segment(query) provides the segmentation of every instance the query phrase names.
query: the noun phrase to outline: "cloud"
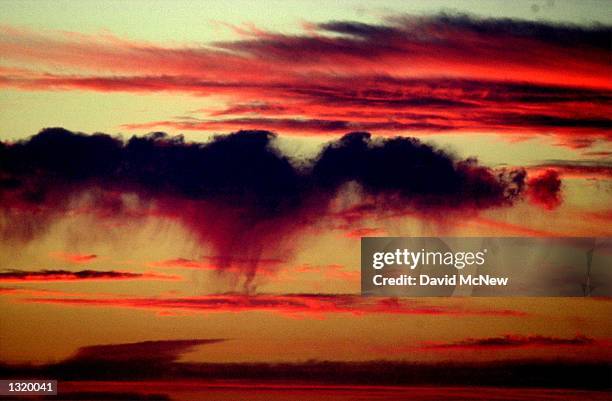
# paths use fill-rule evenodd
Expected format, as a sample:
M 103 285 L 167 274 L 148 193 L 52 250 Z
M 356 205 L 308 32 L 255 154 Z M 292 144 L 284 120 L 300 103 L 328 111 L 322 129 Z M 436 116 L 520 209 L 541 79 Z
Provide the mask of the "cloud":
M 582 335 L 578 335 L 572 338 L 561 338 L 537 335 L 530 336 L 514 335 L 506 335 L 501 337 L 479 338 L 470 338 L 456 342 L 446 343 L 428 343 L 423 346 L 427 349 L 473 349 L 496 348 L 537 347 L 581 346 L 593 345 L 596 340 Z
M 186 353 L 199 346 L 217 344 L 228 340 L 226 339 L 190 339 L 188 340 L 168 340 L 148 341 L 132 343 L 100 345 L 89 346 L 80 348 L 73 356 L 66 360 L 67 363 L 92 363 L 109 362 L 116 363 L 135 362 L 157 364 L 167 364 L 178 361 L 181 356 Z
M 265 129 L 304 135 L 337 135 L 346 131 L 367 130 L 387 135 L 406 132 L 476 132 L 501 133 L 511 137 L 539 134 L 555 136 L 558 144 L 575 148 L 589 147 L 596 140 L 611 140 L 610 101 L 612 97 L 609 70 L 610 27 L 602 25 L 581 26 L 443 14 L 432 16 L 404 16 L 388 18 L 375 25 L 342 20 L 315 24 L 302 33 L 287 35 L 254 29 L 241 29 L 242 39 L 194 46 L 172 47 L 133 41 L 108 35 L 92 35 L 51 32 L 42 33 L 8 27 L 0 29 L 0 50 L 7 61 L 0 69 L 0 86 L 29 90 L 82 90 L 137 93 L 166 91 L 216 97 L 219 108 L 198 111 L 204 116 L 138 122 L 125 122 L 123 128 L 133 130 L 169 128 L 180 130 L 229 131 L 244 129 Z M 32 65 L 31 69 L 13 67 L 15 63 Z
M 80 254 L 76 253 L 56 252 L 50 252 L 50 256 L 59 260 L 76 264 L 88 263 L 98 258 L 98 256 L 94 254 Z
M 587 218 L 592 219 L 598 222 L 598 223 L 602 221 L 612 221 L 612 209 L 606 209 L 601 211 L 587 212 L 583 213 L 583 216 Z
M 137 273 L 118 271 L 107 271 L 85 270 L 78 271 L 58 270 L 44 270 L 34 271 L 14 270 L 0 271 L 0 282 L 27 282 L 38 281 L 42 282 L 55 281 L 69 281 L 92 280 L 126 280 L 139 279 L 162 280 L 179 280 L 181 277 L 154 273 Z
M 348 238 L 356 238 L 358 239 L 362 237 L 375 236 L 384 236 L 388 233 L 383 229 L 375 227 L 362 227 L 351 229 L 347 226 L 343 227 L 338 228 L 349 230 L 345 232 L 344 236 Z
M 420 75 L 502 78 L 523 82 L 530 80 L 551 83 L 566 82 L 611 87 L 605 76 L 608 66 L 607 54 L 610 44 L 610 26 L 576 26 L 506 19 L 486 19 L 460 15 L 439 14 L 432 16 L 406 16 L 390 18 L 380 24 L 366 24 L 347 21 L 335 21 L 317 24 L 302 34 L 286 35 L 258 30 L 247 31 L 241 40 L 211 43 L 200 46 L 174 48 L 105 35 L 74 34 L 62 32 L 36 32 L 4 26 L 0 33 L 0 47 L 7 60 L 24 60 L 52 67 L 59 64 L 87 71 L 105 71 L 119 75 L 134 72 L 171 77 L 182 76 L 218 79 L 229 72 L 231 78 L 254 76 L 260 81 L 272 81 L 264 68 L 272 68 L 281 78 L 291 73 L 319 72 L 335 64 L 338 75 L 376 68 L 392 76 L 404 72 Z M 573 61 L 572 70 L 562 63 Z M 19 77 L 19 70 L 13 68 L 10 72 Z M 224 67 L 229 64 L 235 67 L 230 71 Z M 490 63 L 491 58 L 496 60 L 495 66 Z M 548 71 L 547 76 L 536 72 Z
M 469 220 L 485 230 L 493 229 L 497 236 L 503 236 L 501 235 L 512 236 L 537 237 L 548 237 L 571 236 L 577 236 L 568 234 L 565 232 L 561 233 L 557 231 L 542 229 L 534 229 L 518 224 L 514 224 L 499 220 L 497 220 L 480 216 L 472 218 Z
M 548 160 L 532 168 L 534 169 L 548 169 L 556 171 L 563 177 L 572 178 L 597 179 L 603 179 L 605 180 L 612 179 L 612 162 L 605 160 Z
M 313 169 L 313 175 L 322 188 L 337 188 L 347 182 L 354 181 L 360 183 L 366 192 L 375 196 L 388 194 L 397 195 L 400 202 L 408 201 L 418 208 L 484 208 L 511 204 L 522 193 L 525 176 L 524 170 L 496 171 L 479 166 L 475 160 L 469 159 L 455 162 L 445 153 L 423 144 L 414 138 L 395 138 L 384 141 L 381 146 L 376 146 L 368 133 L 357 132 L 346 135 L 336 142 L 328 145 L 323 149 Z M 392 204 L 384 206 L 393 208 Z
M 248 295 L 231 293 L 191 297 L 163 298 L 138 298 L 48 297 L 44 296 L 20 299 L 25 302 L 88 307 L 110 307 L 144 309 L 165 313 L 178 311 L 204 313 L 251 312 L 265 312 L 278 314 L 289 317 L 309 316 L 314 317 L 323 317 L 329 314 L 351 314 L 355 315 L 376 314 L 425 315 L 478 316 L 495 316 L 517 318 L 525 316 L 525 312 L 505 309 L 475 308 L 460 303 L 444 306 L 433 305 L 422 300 L 406 300 L 394 298 L 367 298 L 351 294 L 270 294 Z M 347 273 L 339 269 L 331 271 L 331 275 Z
M 353 132 L 329 143 L 311 160 L 292 160 L 275 147 L 275 135 L 266 131 L 243 131 L 216 137 L 208 143 L 192 143 L 160 133 L 124 140 L 104 134 L 85 135 L 51 127 L 28 139 L 14 143 L 0 143 L 0 211 L 4 217 L 0 232 L 6 240 L 31 240 L 65 215 L 90 214 L 100 219 L 121 218 L 123 222 L 152 217 L 178 220 L 204 244 L 211 245 L 215 253 L 205 261 L 221 270 L 238 270 L 245 274 L 245 289 L 250 288 L 259 265 L 270 270 L 290 256 L 292 239 L 300 231 L 331 215 L 342 216 L 335 200 L 344 197 L 350 200 L 347 211 L 356 207 L 377 215 L 407 212 L 425 214 L 443 211 L 458 213 L 512 205 L 521 199 L 526 189 L 527 172 L 523 169 L 493 169 L 479 165 L 475 159 L 462 160 L 413 138 L 402 137 L 373 139 L 369 133 Z M 560 187 L 544 186 L 537 180 L 532 182 L 542 196 L 548 192 L 555 197 Z
M 369 360 L 358 362 L 329 360 L 325 361 L 290 362 L 212 363 L 182 362 L 175 357 L 193 343 L 215 345 L 204 340 L 147 341 L 133 344 L 102 345 L 83 348 L 76 354 L 93 353 L 93 358 L 70 358 L 61 362 L 35 366 L 21 366 L 0 364 L 0 369 L 6 377 L 54 377 L 65 383 L 63 393 L 76 399 L 93 398 L 102 394 L 113 400 L 131 399 L 125 393 L 136 382 L 149 390 L 143 399 L 151 399 L 153 391 L 183 394 L 189 392 L 225 392 L 231 382 L 234 390 L 248 398 L 254 387 L 276 390 L 286 396 L 285 390 L 307 390 L 309 399 L 321 391 L 326 393 L 339 390 L 356 398 L 362 397 L 365 391 L 384 390 L 385 394 L 397 395 L 397 399 L 404 398 L 407 385 L 419 399 L 445 399 L 457 395 L 458 389 L 468 387 L 468 399 L 498 399 L 529 400 L 541 398 L 544 390 L 548 399 L 563 400 L 590 397 L 605 399 L 608 394 L 610 368 L 607 360 L 600 358 L 579 360 L 497 360 L 493 362 L 471 362 L 465 361 L 429 363 L 387 360 Z M 162 350 L 163 359 L 138 359 L 143 354 L 136 350 L 135 358 L 95 359 L 104 351 L 112 355 L 124 351 L 131 356 L 134 348 L 150 349 L 152 353 Z M 469 389 L 474 383 L 484 386 L 475 393 Z M 550 395 L 551 387 L 555 389 L 553 399 Z M 585 392 L 586 389 L 600 392 Z
M 551 210 L 559 206 L 561 202 L 560 192 L 561 188 L 561 181 L 559 174 L 556 170 L 548 169 L 538 175 L 531 177 L 528 181 L 529 188 L 528 191 L 528 195 L 533 204 L 540 205 L 546 209 Z
M 612 151 L 587 151 L 582 154 L 589 156 L 592 156 L 604 158 L 611 156 L 612 156 Z
M 400 133 L 410 132 L 434 134 L 439 133 L 460 132 L 466 134 L 477 132 L 502 134 L 508 140 L 519 140 L 539 134 L 548 134 L 556 138 L 556 145 L 577 149 L 587 148 L 599 141 L 608 141 L 612 139 L 612 120 L 574 117 L 553 118 L 524 115 L 513 116 L 463 112 L 460 120 L 448 115 L 415 115 L 405 116 L 393 115 L 398 109 L 390 112 L 382 111 L 374 113 L 367 111 L 363 114 L 359 111 L 342 111 L 342 115 L 330 115 L 326 118 L 293 117 L 289 118 L 251 116 L 219 119 L 203 119 L 190 116 L 178 117 L 173 120 L 162 120 L 143 123 L 124 123 L 121 128 L 131 131 L 137 131 L 159 129 L 171 129 L 179 131 L 230 131 L 240 129 L 264 129 L 299 135 L 328 136 L 332 135 L 336 136 L 347 131 L 371 131 L 387 136 Z M 441 113 L 450 112 L 445 109 Z
M 183 355 L 201 346 L 213 346 L 228 340 L 220 338 L 203 339 L 157 340 L 128 343 L 93 345 L 79 348 L 73 355 L 64 360 L 36 367 L 24 368 L 31 372 L 36 371 L 35 377 L 45 376 L 60 377 L 65 380 L 81 380 L 92 379 L 96 380 L 117 379 L 121 382 L 126 380 L 169 377 L 190 377 L 186 370 L 176 376 L 176 369 L 185 366 L 180 360 Z M 126 388 L 121 388 L 119 392 L 107 393 L 112 387 L 105 387 L 102 391 L 88 392 L 80 395 L 87 397 L 94 397 L 103 394 L 114 400 L 124 399 Z M 73 387 L 67 387 L 62 391 L 70 394 Z M 0 364 L 0 371 L 6 372 L 5 365 Z M 149 394 L 141 399 L 149 400 L 153 395 Z M 18 372 L 20 367 L 15 367 Z
M 149 265 L 152 267 L 175 268 L 197 269 L 206 270 L 216 270 L 217 268 L 213 265 L 209 263 L 190 259 L 182 258 L 177 258 L 175 259 L 169 259 L 155 262 L 151 262 Z

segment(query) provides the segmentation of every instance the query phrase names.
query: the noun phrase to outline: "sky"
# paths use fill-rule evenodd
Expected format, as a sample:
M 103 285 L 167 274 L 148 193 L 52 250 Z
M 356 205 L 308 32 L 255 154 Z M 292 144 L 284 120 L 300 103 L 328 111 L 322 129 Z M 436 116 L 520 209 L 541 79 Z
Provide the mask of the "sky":
M 574 363 L 610 361 L 612 303 L 606 298 L 360 298 L 359 249 L 361 236 L 611 236 L 612 160 L 610 50 L 612 14 L 606 1 L 431 1 L 329 2 L 11 1 L 3 0 L 0 29 L 0 362 L 46 364 L 113 352 L 153 350 L 189 362 L 403 361 L 418 362 L 468 361 L 563 360 Z

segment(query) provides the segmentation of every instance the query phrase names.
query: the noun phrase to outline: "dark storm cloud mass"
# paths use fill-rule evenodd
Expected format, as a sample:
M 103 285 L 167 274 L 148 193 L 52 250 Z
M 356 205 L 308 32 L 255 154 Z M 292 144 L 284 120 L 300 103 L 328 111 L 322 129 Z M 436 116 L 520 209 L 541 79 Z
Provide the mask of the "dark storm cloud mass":
M 399 202 L 408 201 L 425 209 L 432 208 L 469 207 L 482 208 L 512 204 L 518 197 L 523 189 L 526 175 L 525 171 L 519 169 L 511 171 L 495 171 L 488 168 L 479 166 L 475 160 L 456 160 L 447 154 L 422 143 L 415 138 L 396 138 L 385 140 L 381 146 L 372 146 L 370 134 L 357 132 L 346 135 L 337 142 L 331 144 L 324 148 L 313 168 L 313 175 L 322 187 L 337 188 L 347 182 L 356 181 L 369 193 L 374 195 L 383 194 L 399 195 Z
M 101 218 L 123 217 L 125 221 L 150 216 L 176 218 L 205 242 L 213 246 L 222 269 L 232 263 L 242 265 L 252 280 L 258 259 L 280 256 L 266 254 L 265 243 L 269 240 L 278 247 L 299 229 L 332 214 L 333 202 L 341 194 L 352 193 L 350 208 L 360 205 L 380 214 L 409 210 L 419 213 L 438 214 L 443 211 L 456 213 L 511 205 L 521 198 L 526 188 L 526 173 L 524 169 L 489 169 L 470 159 L 462 160 L 413 138 L 373 139 L 369 133 L 355 132 L 329 143 L 311 160 L 294 160 L 282 154 L 275 146 L 275 135 L 266 131 L 243 131 L 216 137 L 208 143 L 192 143 L 160 133 L 124 140 L 104 134 L 85 135 L 58 128 L 44 130 L 27 140 L 0 144 L 0 192 L 3 238 L 30 239 L 49 226 L 54 220 L 70 214 L 91 214 Z M 539 186 L 540 190 L 557 192 L 560 188 Z
M 283 202 L 291 203 L 297 200 L 299 188 L 298 174 L 287 158 L 275 152 L 269 145 L 272 134 L 262 131 L 240 132 L 230 136 L 220 136 L 207 145 L 185 143 L 181 137 L 171 138 L 159 132 L 143 137 L 134 137 L 125 143 L 119 139 L 103 134 L 86 135 L 73 133 L 63 129 L 47 129 L 27 141 L 6 145 L 1 149 L 2 195 L 7 202 L 11 197 L 33 207 L 57 206 L 48 202 L 67 204 L 66 198 L 54 199 L 54 192 L 60 190 L 65 195 L 94 186 L 123 191 L 134 191 L 146 196 L 173 196 L 195 200 L 217 200 L 227 202 L 238 202 L 240 206 L 247 206 L 250 201 L 254 202 L 262 213 L 272 212 L 281 208 Z M 100 204 L 100 208 L 114 206 Z
M 292 161 L 273 147 L 274 134 L 266 131 L 243 131 L 216 138 L 207 144 L 187 143 L 180 137 L 170 137 L 162 133 L 154 133 L 144 137 L 133 137 L 126 142 L 104 134 L 84 135 L 57 128 L 47 129 L 25 141 L 1 144 L 0 153 L 1 194 L 5 207 L 15 206 L 16 201 L 22 206 L 38 207 L 57 206 L 49 202 L 60 202 L 53 192 L 62 191 L 61 203 L 66 206 L 66 195 L 96 186 L 106 189 L 136 192 L 144 196 L 175 197 L 192 200 L 217 201 L 240 207 L 253 207 L 260 216 L 272 216 L 294 211 L 310 198 L 333 196 L 345 184 L 356 181 L 371 195 L 398 195 L 398 207 L 422 199 L 430 200 L 434 203 L 421 203 L 422 208 L 435 208 L 437 199 L 458 207 L 483 207 L 509 205 L 519 196 L 524 187 L 525 173 L 522 169 L 496 171 L 479 165 L 475 160 L 456 160 L 452 155 L 412 138 L 400 137 L 374 141 L 368 132 L 354 132 L 326 145 L 313 161 Z

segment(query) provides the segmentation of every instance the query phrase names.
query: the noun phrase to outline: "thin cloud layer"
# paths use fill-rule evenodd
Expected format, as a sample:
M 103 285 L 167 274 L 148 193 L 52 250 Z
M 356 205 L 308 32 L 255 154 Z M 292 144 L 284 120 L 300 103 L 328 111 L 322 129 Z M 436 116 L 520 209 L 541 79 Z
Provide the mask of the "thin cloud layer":
M 138 273 L 119 271 L 109 271 L 87 270 L 76 271 L 62 270 L 46 270 L 34 271 L 14 270 L 0 271 L 0 282 L 37 282 L 60 281 L 102 280 L 128 280 L 139 279 L 162 280 L 179 280 L 181 277 L 155 273 Z
M 99 257 L 95 254 L 82 254 L 78 253 L 56 252 L 50 252 L 50 256 L 56 259 L 66 262 L 77 264 L 89 263 L 97 259 Z
M 459 349 L 457 350 L 470 349 L 508 348 L 525 347 L 548 347 L 571 346 L 585 346 L 594 344 L 596 340 L 582 335 L 578 335 L 572 338 L 562 338 L 538 335 L 529 336 L 515 335 L 506 335 L 501 337 L 479 338 L 470 338 L 456 342 L 446 343 L 430 343 L 425 345 L 424 348 L 429 349 L 438 349 L 442 350 L 451 349 Z
M 110 307 L 151 310 L 163 314 L 172 312 L 213 313 L 242 312 L 264 312 L 278 314 L 289 317 L 309 316 L 314 317 L 323 317 L 329 314 L 350 314 L 354 315 L 375 314 L 419 315 L 486 316 L 520 318 L 528 314 L 522 311 L 506 309 L 476 308 L 459 303 L 446 306 L 433 305 L 422 300 L 405 300 L 394 298 L 367 298 L 352 294 L 270 294 L 248 295 L 234 293 L 191 297 L 161 298 L 116 298 L 44 297 L 23 298 L 23 302 L 90 307 Z
M 545 170 L 547 169 L 557 171 L 562 177 L 573 178 L 598 179 L 608 180 L 612 178 L 612 161 L 603 159 L 605 160 L 548 160 L 532 168 L 537 169 Z
M 0 86 L 28 90 L 86 90 L 102 92 L 180 92 L 202 97 L 214 96 L 226 106 L 215 109 L 206 109 L 170 120 L 126 121 L 122 128 L 132 130 L 170 128 L 179 130 L 228 131 L 243 129 L 265 129 L 304 135 L 326 135 L 364 129 L 385 135 L 406 132 L 490 132 L 521 136 L 536 134 L 554 136 L 558 144 L 575 148 L 589 147 L 595 140 L 612 140 L 610 64 L 609 55 L 612 28 L 600 25 L 582 26 L 442 14 L 428 17 L 409 16 L 389 18 L 378 24 L 338 21 L 309 25 L 303 33 L 288 35 L 260 30 L 237 28 L 242 39 L 185 47 L 170 47 L 109 36 L 57 33 L 39 33 L 7 26 L 0 30 L 0 50 L 6 60 L 0 67 Z M 32 65 L 31 69 L 15 66 Z

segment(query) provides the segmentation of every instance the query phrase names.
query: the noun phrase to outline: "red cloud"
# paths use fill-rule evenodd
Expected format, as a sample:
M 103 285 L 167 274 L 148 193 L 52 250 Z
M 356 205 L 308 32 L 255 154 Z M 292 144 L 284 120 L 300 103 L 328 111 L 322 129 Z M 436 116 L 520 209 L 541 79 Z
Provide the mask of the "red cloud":
M 155 262 L 150 263 L 149 266 L 154 267 L 181 268 L 194 269 L 211 270 L 215 270 L 218 268 L 213 265 L 207 262 L 202 262 L 184 258 L 177 258 L 175 259 L 171 259 Z
M 372 227 L 362 227 L 346 231 L 344 235 L 349 238 L 354 238 L 382 236 L 386 235 L 386 231 L 380 228 Z
M 79 254 L 75 253 L 55 252 L 51 252 L 49 255 L 59 260 L 76 264 L 86 263 L 95 260 L 98 256 L 94 254 Z
M 527 182 L 528 186 L 527 194 L 532 202 L 549 210 L 553 209 L 560 205 L 561 201 L 561 197 L 560 193 L 561 187 L 561 181 L 557 171 L 549 169 L 540 174 L 530 178 Z
M 88 71 L 105 71 L 114 76 L 134 73 L 171 78 L 184 76 L 225 83 L 248 78 L 245 82 L 275 82 L 300 74 L 323 75 L 333 65 L 336 76 L 359 75 L 374 70 L 391 77 L 403 76 L 420 77 L 441 76 L 552 84 L 563 83 L 573 86 L 612 88 L 608 76 L 609 28 L 564 26 L 535 22 L 471 18 L 464 16 L 441 15 L 428 17 L 404 17 L 379 25 L 348 22 L 334 22 L 315 25 L 314 30 L 300 35 L 287 36 L 271 32 L 253 31 L 244 39 L 195 47 L 172 48 L 149 43 L 131 41 L 106 35 L 102 36 L 51 32 L 40 33 L 7 27 L 0 30 L 0 49 L 6 59 L 28 61 L 52 67 L 62 65 Z M 25 75 L 14 70 L 11 78 Z
M 170 120 L 125 123 L 124 129 L 145 129 L 168 127 L 181 130 L 230 131 L 240 129 L 265 129 L 297 134 L 326 135 L 356 130 L 371 130 L 385 135 L 410 131 L 438 133 L 450 131 L 503 133 L 512 138 L 541 134 L 554 135 L 560 144 L 576 148 L 588 147 L 598 139 L 609 141 L 612 137 L 611 125 L 609 43 L 609 27 L 581 27 L 511 20 L 479 19 L 462 16 L 439 15 L 427 17 L 408 17 L 389 19 L 383 24 L 335 22 L 314 25 L 304 33 L 290 36 L 256 30 L 243 32 L 244 39 L 195 47 L 169 47 L 106 36 L 31 32 L 7 27 L 0 31 L 0 49 L 5 59 L 33 65 L 36 70 L 4 67 L 0 69 L 0 86 L 31 90 L 88 90 L 105 92 L 122 91 L 135 93 L 166 91 L 221 98 L 228 105 L 214 110 L 199 110 L 206 115 L 197 119 L 192 115 Z M 66 69 L 77 71 L 69 75 L 64 73 Z
M 526 313 L 513 310 L 488 308 L 478 309 L 457 303 L 450 306 L 437 306 L 418 300 L 406 300 L 394 298 L 367 298 L 350 294 L 303 294 L 255 295 L 222 294 L 194 297 L 170 298 L 56 298 L 43 297 L 26 299 L 26 302 L 80 306 L 114 307 L 144 309 L 151 309 L 160 312 L 178 311 L 208 313 L 245 312 L 254 311 L 276 313 L 287 316 L 324 316 L 328 314 L 342 313 L 358 315 L 367 314 L 394 314 L 480 316 L 495 316 L 522 317 Z

